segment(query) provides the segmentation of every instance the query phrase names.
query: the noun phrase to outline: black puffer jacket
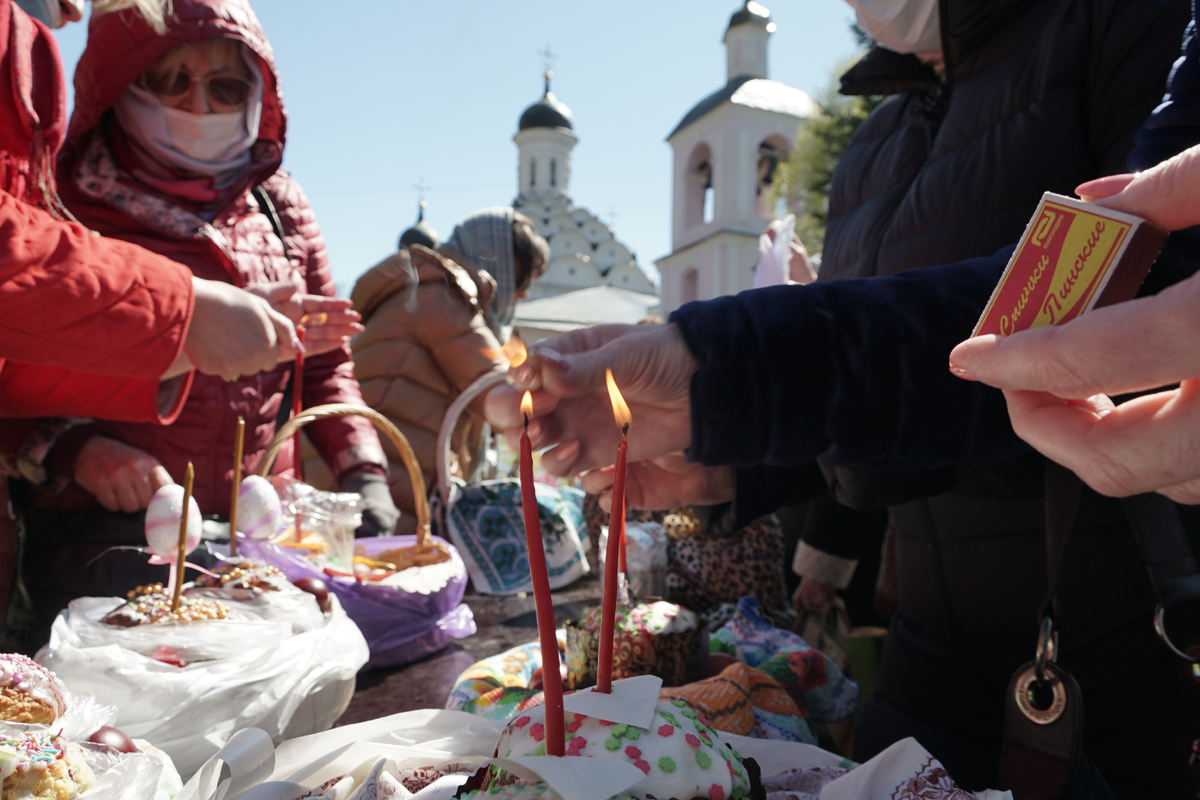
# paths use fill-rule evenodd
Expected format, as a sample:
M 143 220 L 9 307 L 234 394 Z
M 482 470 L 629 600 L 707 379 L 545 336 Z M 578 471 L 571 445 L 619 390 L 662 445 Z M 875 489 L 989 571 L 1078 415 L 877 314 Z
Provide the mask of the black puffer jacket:
M 949 378 L 945 361 L 951 347 L 968 334 L 1003 264 L 1004 257 L 967 266 L 884 281 L 852 281 L 754 292 L 683 307 L 673 316 L 702 366 L 693 382 L 693 455 L 708 463 L 799 465 L 814 458 L 844 467 L 875 467 L 875 474 L 839 469 L 836 480 L 843 497 L 868 505 L 894 504 L 901 603 L 889 636 L 878 691 L 890 710 L 862 720 L 860 741 L 870 746 L 914 734 L 972 789 L 995 784 L 1006 682 L 1017 665 L 1033 657 L 1045 572 L 1043 461 L 1013 438 L 999 393 Z M 914 59 L 876 50 L 846 76 L 845 89 L 870 93 L 902 92 L 881 105 L 855 136 L 834 177 L 821 280 L 881 276 L 983 256 L 1017 240 L 1043 191 L 1068 192 L 1089 178 L 1123 171 L 1134 133 L 1160 99 L 1188 17 L 1187 0 L 1052 0 L 1017 2 L 946 0 L 940 9 L 948 72 L 942 82 Z M 1183 715 L 1172 661 L 1149 626 L 1154 597 L 1119 503 L 1085 492 L 1061 584 L 1061 661 L 1079 679 L 1086 696 L 1085 747 L 1120 796 L 1176 796 L 1171 742 Z

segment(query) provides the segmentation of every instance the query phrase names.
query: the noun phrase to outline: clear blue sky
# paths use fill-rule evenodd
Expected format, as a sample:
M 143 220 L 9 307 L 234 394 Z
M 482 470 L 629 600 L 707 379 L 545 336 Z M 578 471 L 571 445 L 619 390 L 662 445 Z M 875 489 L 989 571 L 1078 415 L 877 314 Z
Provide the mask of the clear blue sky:
M 670 149 L 663 139 L 693 104 L 725 83 L 723 32 L 739 0 L 538 2 L 367 0 L 354 3 L 307 0 L 251 0 L 276 54 L 290 120 L 284 163 L 306 190 L 326 237 L 338 286 L 346 294 L 359 274 L 393 251 L 399 234 L 415 220 L 418 179 L 429 184 L 427 219 L 444 238 L 458 219 L 478 208 L 512 202 L 516 187 L 516 151 L 512 139 L 521 110 L 541 96 L 542 51 L 548 42 L 555 53 L 553 91 L 573 111 L 579 143 L 574 152 L 572 191 L 575 200 L 615 226 L 617 237 L 635 250 L 644 269 L 670 250 Z M 840 0 L 764 1 L 778 27 L 769 49 L 769 76 L 813 93 L 827 86 L 833 67 L 856 52 L 848 26 L 853 12 Z M 86 43 L 86 25 L 76 23 L 58 32 L 68 76 Z

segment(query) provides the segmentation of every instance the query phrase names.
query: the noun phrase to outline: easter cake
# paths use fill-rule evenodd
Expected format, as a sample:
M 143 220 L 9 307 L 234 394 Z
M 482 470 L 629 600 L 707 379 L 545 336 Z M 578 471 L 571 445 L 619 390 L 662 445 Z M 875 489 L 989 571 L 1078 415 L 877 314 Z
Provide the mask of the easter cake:
M 707 651 L 706 630 L 695 612 L 671 603 L 660 601 L 617 606 L 613 642 L 613 678 L 618 679 L 649 674 L 662 678 L 665 686 L 677 686 L 696 681 L 706 677 Z M 580 689 L 596 685 L 601 624 L 601 606 L 587 610 L 578 621 L 568 621 L 565 626 L 566 636 L 567 688 Z

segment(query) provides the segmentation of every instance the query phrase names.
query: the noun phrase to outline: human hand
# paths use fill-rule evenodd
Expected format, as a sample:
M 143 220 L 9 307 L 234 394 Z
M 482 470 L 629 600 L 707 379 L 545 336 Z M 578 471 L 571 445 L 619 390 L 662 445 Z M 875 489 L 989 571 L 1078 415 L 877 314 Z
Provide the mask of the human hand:
M 627 467 L 625 491 L 626 505 L 629 509 L 655 511 L 671 509 L 683 505 L 714 505 L 732 500 L 736 489 L 735 470 L 730 467 L 710 467 L 687 461 L 681 452 L 665 456 L 629 463 Z M 583 474 L 582 483 L 585 493 L 599 495 L 600 508 L 611 512 L 614 467 L 606 467 Z
M 102 506 L 110 512 L 120 511 L 130 513 L 145 509 L 156 491 L 163 486 L 175 483 L 158 460 L 148 453 L 108 437 L 96 436 L 87 441 L 80 450 L 76 461 L 74 478 L 77 483 L 95 496 Z
M 278 362 L 293 360 L 302 349 L 291 321 L 271 308 L 266 300 L 226 283 L 193 278 L 194 292 L 194 306 L 192 319 L 186 335 L 183 352 L 164 377 L 170 377 L 188 369 L 233 380 L 242 375 L 250 375 L 274 368 Z
M 1167 230 L 1176 230 L 1200 224 L 1200 146 L 1194 146 L 1142 173 L 1108 176 L 1087 182 L 1076 188 L 1076 193 L 1086 201 L 1140 216 Z
M 274 310 L 288 318 L 294 324 L 305 324 L 305 351 L 307 355 L 317 355 L 338 349 L 353 336 L 362 332 L 361 315 L 352 309 L 352 302 L 349 298 L 329 297 L 304 293 L 302 283 L 288 281 L 280 281 L 248 285 L 245 290 L 266 300 Z
M 346 476 L 340 482 L 339 491 L 359 493 L 363 499 L 362 521 L 354 536 L 360 537 L 392 536 L 401 513 L 394 504 L 386 477 L 370 470 L 363 470 Z
M 799 618 L 806 613 L 824 615 L 830 607 L 836 590 L 832 585 L 824 584 L 808 578 L 802 578 L 800 583 L 793 595 L 792 599 L 794 610 Z
M 788 269 L 788 280 L 793 283 L 804 285 L 814 282 L 817 278 L 817 271 L 813 266 L 806 249 L 798 237 L 794 235 L 790 243 L 790 253 Z M 782 223 L 777 220 L 772 222 L 764 232 L 771 242 L 775 241 L 777 231 L 782 228 Z
M 1200 274 L 1155 295 L 1095 310 L 1065 325 L 1024 331 L 1008 337 L 982 336 L 960 343 L 950 355 L 951 370 L 963 378 L 980 381 L 1004 390 L 1014 431 L 1043 454 L 1076 472 L 1090 487 L 1105 495 L 1124 496 L 1155 490 L 1180 503 L 1200 503 L 1200 351 L 1194 345 L 1200 335 Z M 1178 382 L 1179 388 L 1146 396 L 1115 406 L 1107 396 L 1156 388 Z
M 691 441 L 690 380 L 698 365 L 675 325 L 601 326 L 573 331 L 534 346 L 527 361 L 509 371 L 514 383 L 497 387 L 486 397 L 485 412 L 494 429 L 503 430 L 512 442 L 519 438 L 523 419 L 518 405 L 525 390 L 531 390 L 534 408 L 528 431 L 534 449 L 558 445 L 542 455 L 542 465 L 549 473 L 562 476 L 584 472 L 613 464 L 621 433 L 614 420 L 605 379 L 605 370 L 609 367 L 631 411 L 628 458 L 631 463 L 684 450 Z

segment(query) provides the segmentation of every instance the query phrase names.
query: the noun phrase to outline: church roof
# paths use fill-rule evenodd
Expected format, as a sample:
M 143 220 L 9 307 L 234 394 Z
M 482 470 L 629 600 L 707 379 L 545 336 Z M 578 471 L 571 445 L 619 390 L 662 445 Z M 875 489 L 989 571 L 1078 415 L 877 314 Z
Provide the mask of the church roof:
M 515 309 L 514 324 L 535 328 L 564 331 L 602 324 L 637 324 L 662 303 L 657 296 L 605 285 L 578 290 L 564 294 L 520 302 Z
M 545 80 L 545 89 L 543 97 L 538 101 L 525 109 L 519 120 L 519 130 L 525 130 L 531 128 L 565 128 L 573 131 L 573 115 L 569 108 L 555 97 L 550 90 L 550 81 L 551 73 L 547 72 Z
M 695 105 L 668 136 L 667 140 L 727 102 L 738 105 L 780 113 L 802 118 L 812 116 L 816 111 L 816 105 L 810 96 L 801 90 L 773 80 L 748 76 L 739 76 Z
M 769 10 L 760 4 L 751 0 L 747 0 L 742 8 L 731 16 L 729 24 L 730 28 L 747 23 L 753 23 L 766 28 L 770 23 Z

